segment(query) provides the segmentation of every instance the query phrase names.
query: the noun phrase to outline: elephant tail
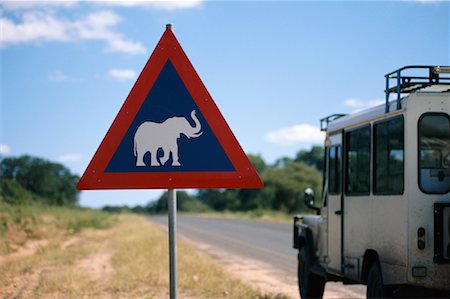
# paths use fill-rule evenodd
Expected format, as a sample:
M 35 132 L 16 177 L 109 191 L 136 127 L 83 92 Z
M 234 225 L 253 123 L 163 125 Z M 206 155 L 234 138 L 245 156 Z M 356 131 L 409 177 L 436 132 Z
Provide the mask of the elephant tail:
M 135 158 L 137 155 L 137 148 L 136 139 L 134 139 L 134 149 L 133 147 L 134 153 Z

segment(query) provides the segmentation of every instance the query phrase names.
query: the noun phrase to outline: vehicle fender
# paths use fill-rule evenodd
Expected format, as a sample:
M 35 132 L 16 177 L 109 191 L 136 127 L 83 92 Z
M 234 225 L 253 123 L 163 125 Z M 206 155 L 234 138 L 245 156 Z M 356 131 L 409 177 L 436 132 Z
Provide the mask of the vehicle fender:
M 309 225 L 304 223 L 304 217 L 300 216 L 294 216 L 294 243 L 293 247 L 298 249 L 300 251 L 304 247 L 306 248 L 310 263 L 314 263 L 316 260 L 314 244 L 314 239 L 312 230 Z
M 360 279 L 362 283 L 366 284 L 367 282 L 368 273 L 373 263 L 378 262 L 379 262 L 379 258 L 378 254 L 375 250 L 369 249 L 365 252 L 363 259 L 362 267 L 361 271 L 361 275 Z

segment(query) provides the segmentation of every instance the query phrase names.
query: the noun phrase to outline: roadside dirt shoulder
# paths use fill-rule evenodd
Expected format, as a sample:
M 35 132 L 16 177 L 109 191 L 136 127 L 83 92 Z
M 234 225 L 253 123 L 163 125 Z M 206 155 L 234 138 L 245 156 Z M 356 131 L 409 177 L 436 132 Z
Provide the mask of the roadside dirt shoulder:
M 204 243 L 194 242 L 191 240 L 183 237 L 183 240 L 199 250 L 211 256 L 215 259 L 232 275 L 251 286 L 256 288 L 265 293 L 283 294 L 292 298 L 298 298 L 298 292 L 296 287 L 296 280 L 274 269 L 268 264 L 262 262 L 233 255 Z
M 27 242 L 24 246 L 20 248 L 15 252 L 10 254 L 4 255 L 0 255 L 0 265 L 11 261 L 29 256 L 34 254 L 45 247 L 49 244 L 49 241 L 44 239 L 40 239 L 42 240 L 31 240 Z
M 195 242 L 187 238 L 182 237 L 184 241 L 201 251 L 211 256 L 215 259 L 230 273 L 244 282 L 264 292 L 282 294 L 294 298 L 299 298 L 299 294 L 297 282 L 297 278 L 291 276 L 285 275 L 282 271 L 278 271 L 270 265 L 260 261 L 246 258 L 245 259 L 204 243 L 199 242 Z M 331 282 L 327 282 L 324 297 L 325 299 L 358 298 L 365 298 L 365 286 L 345 286 L 341 283 Z M 296 265 L 291 266 L 296 267 Z

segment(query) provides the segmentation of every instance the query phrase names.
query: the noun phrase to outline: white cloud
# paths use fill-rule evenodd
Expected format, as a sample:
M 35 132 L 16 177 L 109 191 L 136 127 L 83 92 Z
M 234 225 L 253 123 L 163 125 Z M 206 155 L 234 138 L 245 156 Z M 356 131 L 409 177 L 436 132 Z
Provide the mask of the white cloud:
M 57 160 L 61 162 L 76 162 L 81 161 L 82 157 L 82 155 L 78 153 L 70 153 L 66 154 L 59 156 Z
M 94 1 L 103 5 L 119 6 L 128 7 L 133 7 L 137 6 L 146 7 L 165 10 L 169 10 L 186 9 L 193 8 L 201 6 L 204 0 L 183 0 L 179 1 L 169 0 L 136 0 L 132 1 L 114 0 L 108 0 L 106 1 L 98 0 Z
M 444 0 L 415 0 L 418 2 L 422 4 L 428 5 L 429 4 L 433 4 L 433 5 L 437 4 L 441 2 L 442 3 L 446 1 Z
M 84 19 L 74 22 L 74 26 L 76 33 L 80 39 L 93 40 L 103 40 L 107 42 L 108 46 L 108 51 L 117 52 L 123 52 L 133 54 L 142 54 L 146 51 L 143 45 L 137 42 L 133 42 L 125 37 L 120 33 L 111 30 L 111 27 L 113 27 L 122 21 L 121 16 L 109 11 L 102 11 L 90 14 Z
M 28 11 L 21 14 L 17 22 L 2 16 L 0 20 L 2 28 L 2 38 L 0 42 L 0 47 L 5 47 L 13 44 L 28 43 L 38 43 L 48 41 L 71 42 L 86 40 L 96 40 L 106 42 L 107 46 L 106 50 L 113 52 L 120 52 L 132 54 L 141 54 L 147 52 L 141 43 L 133 41 L 127 38 L 122 34 L 116 31 L 114 27 L 122 21 L 121 16 L 109 11 L 101 11 L 89 14 L 83 18 L 72 20 L 63 19 L 56 16 L 54 12 L 50 11 Z
M 324 132 L 320 131 L 320 128 L 307 124 L 301 124 L 290 127 L 284 128 L 268 132 L 265 136 L 264 140 L 270 143 L 286 146 L 291 145 L 297 143 L 319 143 L 323 142 L 324 138 Z
M 2 47 L 12 44 L 39 41 L 69 41 L 70 37 L 67 31 L 68 24 L 65 22 L 57 19 L 52 14 L 40 12 L 26 12 L 21 17 L 21 22 L 16 23 L 10 19 L 3 17 L 0 20 L 2 27 L 2 37 L 0 45 Z
M 134 70 L 130 69 L 110 69 L 108 73 L 109 76 L 120 81 L 132 80 L 136 78 L 137 77 L 137 73 Z
M 134 54 L 142 54 L 146 52 L 145 48 L 141 43 L 132 41 L 127 39 L 120 36 L 110 36 L 112 37 L 108 40 L 109 44 L 107 50 L 111 52 L 120 52 Z
M 380 105 L 386 102 L 384 101 L 386 100 L 382 99 L 365 100 L 354 98 L 349 98 L 344 101 L 344 105 L 349 108 L 353 109 L 355 110 L 351 112 L 356 112 L 364 109 Z
M 44 8 L 71 7 L 75 6 L 78 2 L 78 1 L 63 0 L 57 1 L 40 1 L 20 0 L 16 0 L 12 1 L 3 1 L 1 5 L 4 9 L 8 11 L 23 10 L 40 8 Z
M 9 146 L 5 144 L 0 144 L 0 155 L 6 155 L 11 153 L 11 149 L 10 146 Z
M 59 70 L 55 70 L 48 74 L 47 79 L 52 82 L 57 82 L 57 83 L 61 82 L 65 82 L 74 81 L 72 80 L 74 79 L 67 75 L 63 72 Z
M 364 106 L 364 102 L 361 100 L 353 98 L 346 99 L 344 103 L 346 107 L 353 108 L 359 108 L 363 106 Z
M 204 0 L 177 0 L 179 1 L 171 0 L 133 0 L 129 1 L 119 0 L 93 0 L 84 2 L 84 4 L 92 4 L 106 6 L 136 7 L 145 7 L 163 10 L 172 10 L 196 8 L 203 4 Z M 61 0 L 55 1 L 40 1 L 18 0 L 12 1 L 4 1 L 1 6 L 7 11 L 14 11 L 34 9 L 66 8 L 74 7 L 84 1 Z

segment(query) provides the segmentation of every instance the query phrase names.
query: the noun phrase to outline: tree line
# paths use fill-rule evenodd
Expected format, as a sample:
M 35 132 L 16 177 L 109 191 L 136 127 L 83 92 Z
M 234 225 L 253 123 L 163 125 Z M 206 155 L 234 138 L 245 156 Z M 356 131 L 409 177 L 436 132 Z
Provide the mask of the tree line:
M 0 202 L 5 202 L 11 204 L 24 204 L 34 202 L 39 202 L 51 205 L 74 205 L 78 202 L 79 192 L 76 188 L 79 177 L 61 164 L 53 162 L 41 158 L 24 155 L 19 157 L 10 157 L 0 158 Z
M 298 212 L 303 207 L 303 197 L 304 189 L 310 187 L 314 189 L 320 199 L 322 186 L 323 158 L 323 148 L 319 146 L 314 146 L 309 150 L 300 150 L 294 158 L 284 157 L 269 166 L 259 155 L 247 155 L 264 182 L 264 188 L 260 189 L 200 189 L 192 195 L 184 191 L 177 191 L 178 205 L 178 210 L 188 212 L 221 211 L 242 211 L 265 210 L 276 210 L 288 213 Z M 106 206 L 103 210 L 112 211 L 118 211 L 127 210 L 140 213 L 163 213 L 167 212 L 168 193 L 164 192 L 158 200 L 151 202 L 145 206 L 125 207 L 116 207 Z
M 178 191 L 178 210 L 183 211 L 203 212 L 208 211 L 241 211 L 264 210 L 275 210 L 292 213 L 303 207 L 303 193 L 305 188 L 310 187 L 316 191 L 319 199 L 322 185 L 323 157 L 323 148 L 319 146 L 314 146 L 309 150 L 300 150 L 294 158 L 282 157 L 269 166 L 260 155 L 252 155 L 248 156 L 264 183 L 264 189 L 201 189 L 194 193 L 188 193 L 184 191 Z M 75 205 L 79 197 L 79 191 L 75 188 L 80 176 L 71 173 L 64 165 L 40 158 L 26 155 L 18 157 L 8 157 L 0 158 L 0 201 L 12 204 L 18 204 L 36 201 L 51 205 Z M 166 191 L 157 200 L 149 202 L 146 206 L 124 207 L 116 207 L 106 206 L 103 210 L 112 211 L 128 210 L 140 213 L 162 213 L 167 211 L 168 195 Z

